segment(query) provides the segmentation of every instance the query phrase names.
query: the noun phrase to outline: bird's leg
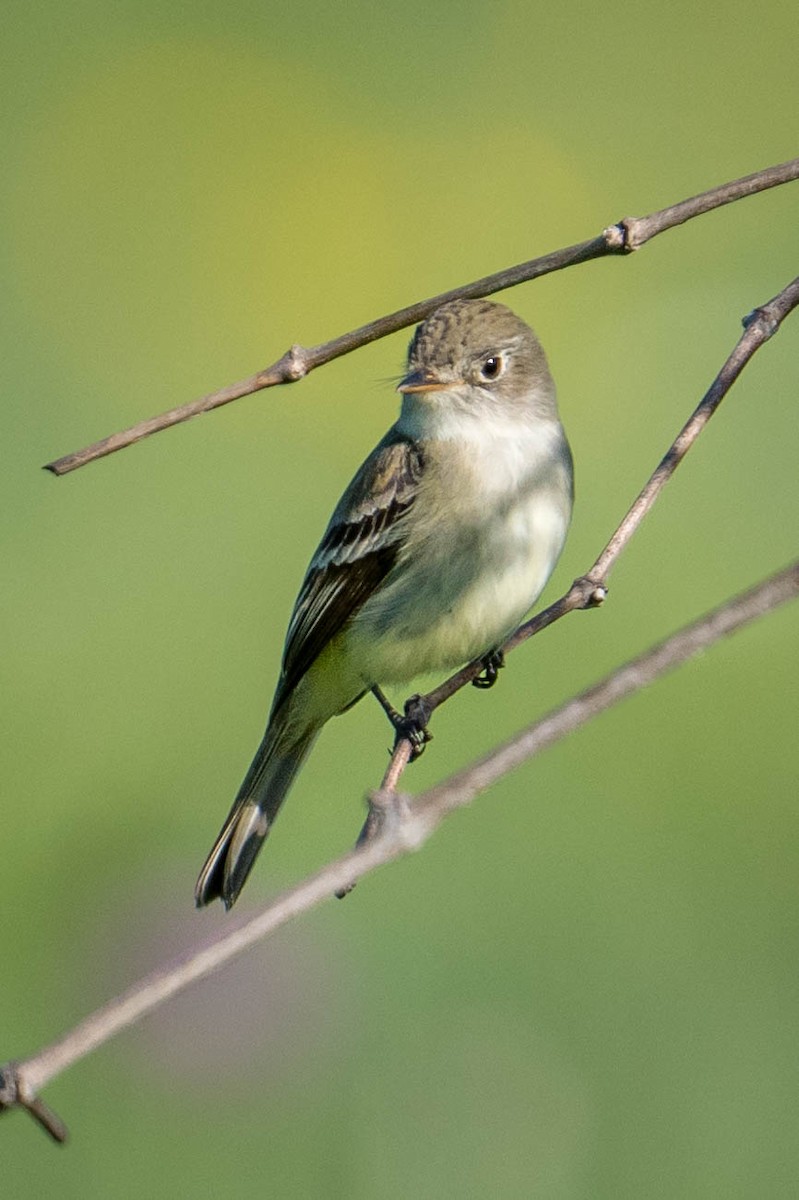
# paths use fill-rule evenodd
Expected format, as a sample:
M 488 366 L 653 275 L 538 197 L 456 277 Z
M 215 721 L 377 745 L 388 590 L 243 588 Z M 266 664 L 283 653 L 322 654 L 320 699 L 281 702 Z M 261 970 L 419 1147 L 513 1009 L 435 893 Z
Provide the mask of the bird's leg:
M 497 680 L 499 670 L 505 666 L 502 648 L 492 651 L 483 658 L 482 662 L 484 671 L 472 680 L 472 685 L 481 689 L 487 689 L 493 687 Z
M 421 696 L 415 694 L 405 703 L 403 715 L 394 707 L 376 684 L 372 691 L 390 721 L 395 732 L 395 742 L 407 737 L 412 746 L 411 762 L 417 759 L 423 752 L 425 745 L 433 738 L 426 727 L 431 714 L 425 706 Z
M 402 719 L 402 714 L 392 705 L 379 686 L 376 685 L 371 688 L 372 693 L 378 701 L 395 730 L 398 724 Z

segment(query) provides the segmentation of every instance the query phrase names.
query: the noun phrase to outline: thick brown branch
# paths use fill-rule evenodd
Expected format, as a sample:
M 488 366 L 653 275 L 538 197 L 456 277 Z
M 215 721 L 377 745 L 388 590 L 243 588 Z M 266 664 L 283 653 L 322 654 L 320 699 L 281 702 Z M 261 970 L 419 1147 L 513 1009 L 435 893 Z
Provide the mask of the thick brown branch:
M 246 924 L 221 936 L 200 950 L 150 975 L 91 1015 L 63 1037 L 25 1061 L 8 1063 L 0 1072 L 0 1110 L 23 1106 L 59 1141 L 66 1139 L 66 1127 L 38 1100 L 39 1089 L 81 1058 L 194 982 L 206 976 L 271 932 L 351 885 L 372 870 L 421 847 L 448 814 L 466 804 L 509 771 L 708 646 L 799 595 L 799 561 L 728 602 L 625 665 L 469 767 L 412 801 L 400 793 L 382 790 L 377 799 L 382 816 L 377 831 L 357 849 L 280 896 Z
M 508 268 L 444 293 L 411 305 L 322 344 L 310 348 L 294 345 L 279 360 L 249 378 L 142 422 L 47 464 L 44 468 L 60 476 L 141 440 L 147 436 L 265 388 L 301 379 L 313 369 L 369 343 L 422 320 L 441 304 L 451 299 L 482 297 L 561 269 L 594 259 L 628 253 L 662 232 L 718 207 L 799 178 L 799 158 L 715 188 L 642 218 L 627 218 L 606 229 L 598 237 Z

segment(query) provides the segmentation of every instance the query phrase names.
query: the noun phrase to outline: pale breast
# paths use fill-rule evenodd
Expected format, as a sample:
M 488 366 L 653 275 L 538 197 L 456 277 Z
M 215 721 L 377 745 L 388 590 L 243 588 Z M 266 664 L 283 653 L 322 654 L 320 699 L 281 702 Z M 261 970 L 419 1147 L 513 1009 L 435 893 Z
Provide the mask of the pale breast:
M 559 424 L 536 432 L 528 438 L 495 437 L 459 447 L 455 458 L 452 445 L 425 449 L 429 465 L 409 519 L 406 543 L 398 562 L 384 584 L 355 617 L 348 637 L 367 677 L 374 682 L 404 681 L 425 671 L 450 668 L 493 649 L 519 624 L 542 590 L 563 547 L 571 511 L 570 457 Z

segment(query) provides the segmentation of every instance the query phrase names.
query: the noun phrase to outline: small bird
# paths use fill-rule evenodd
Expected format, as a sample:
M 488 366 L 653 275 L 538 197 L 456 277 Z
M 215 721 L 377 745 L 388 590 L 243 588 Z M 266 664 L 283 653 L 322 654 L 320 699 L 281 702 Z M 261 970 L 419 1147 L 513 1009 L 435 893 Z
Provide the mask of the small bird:
M 407 372 L 397 387 L 402 396 L 400 416 L 361 466 L 339 502 L 307 571 L 289 623 L 281 670 L 265 734 L 195 888 L 198 907 L 220 897 L 227 909 L 235 902 L 295 778 L 324 724 L 372 690 L 391 717 L 398 717 L 381 692 L 381 684 L 405 684 L 418 675 L 484 658 L 488 685 L 495 678 L 500 648 L 540 595 L 563 548 L 573 503 L 572 455 L 557 413 L 554 385 L 542 347 L 532 329 L 504 305 L 484 300 L 453 300 L 439 307 L 416 329 L 408 350 Z

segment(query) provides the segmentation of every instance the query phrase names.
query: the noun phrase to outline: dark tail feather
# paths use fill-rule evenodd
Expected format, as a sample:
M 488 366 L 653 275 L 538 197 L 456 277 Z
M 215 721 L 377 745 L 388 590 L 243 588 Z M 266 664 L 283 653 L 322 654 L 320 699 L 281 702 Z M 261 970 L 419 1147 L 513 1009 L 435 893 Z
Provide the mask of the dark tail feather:
M 199 875 L 195 889 L 195 901 L 199 908 L 220 897 L 228 911 L 238 897 L 285 798 L 316 737 L 316 730 L 290 746 L 281 745 L 281 736 L 269 728 L 241 787 L 228 817 Z

